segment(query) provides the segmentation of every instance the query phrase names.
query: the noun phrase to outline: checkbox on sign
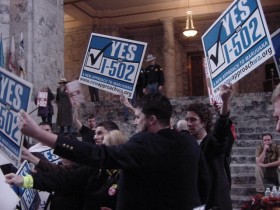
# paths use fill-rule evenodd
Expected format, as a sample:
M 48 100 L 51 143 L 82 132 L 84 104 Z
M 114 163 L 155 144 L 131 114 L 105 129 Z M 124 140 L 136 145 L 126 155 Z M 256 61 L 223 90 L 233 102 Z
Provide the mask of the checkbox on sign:
M 99 70 L 102 62 L 103 56 L 103 52 L 100 51 L 102 50 L 91 49 L 90 50 L 87 55 L 87 57 L 86 66 L 92 68 Z
M 209 57 L 209 61 L 211 69 L 212 74 L 213 73 L 225 62 L 223 52 L 222 47 L 220 42 L 216 42 L 209 50 L 208 53 Z

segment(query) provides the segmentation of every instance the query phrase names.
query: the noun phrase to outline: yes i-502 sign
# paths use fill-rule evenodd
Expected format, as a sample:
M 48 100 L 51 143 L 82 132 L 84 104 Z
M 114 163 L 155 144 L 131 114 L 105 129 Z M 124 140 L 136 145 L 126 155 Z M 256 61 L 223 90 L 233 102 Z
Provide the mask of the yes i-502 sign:
M 268 29 L 266 23 L 260 2 L 259 0 L 235 0 L 207 31 L 202 37 L 203 46 L 212 87 L 216 94 L 220 85 L 226 83 L 235 83 L 254 69 L 272 56 L 273 56 L 274 52 Z
M 116 94 L 121 94 L 132 99 L 141 67 L 147 44 L 142 42 L 122 38 L 93 33 L 92 32 L 89 42 L 80 76 L 79 81 L 84 84 L 106 91 Z

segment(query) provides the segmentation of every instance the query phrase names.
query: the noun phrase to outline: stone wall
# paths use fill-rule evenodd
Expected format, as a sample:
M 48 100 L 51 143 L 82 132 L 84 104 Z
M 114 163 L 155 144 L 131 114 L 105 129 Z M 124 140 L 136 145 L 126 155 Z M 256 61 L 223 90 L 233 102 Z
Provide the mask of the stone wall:
M 1 0 L 0 3 L 0 37 L 2 36 L 3 47 L 4 55 L 4 67 L 7 68 L 8 62 L 8 56 L 9 44 L 10 26 L 10 17 L 9 13 L 10 7 L 10 1 L 8 0 Z
M 58 80 L 64 73 L 64 62 L 63 58 L 64 52 L 64 21 L 63 0 L 17 0 L 11 1 L 4 0 L 0 2 L 1 8 L 0 10 L 3 18 L 1 18 L 0 33 L 5 33 L 5 45 L 7 45 L 4 49 L 5 54 L 8 55 L 10 50 L 10 43 L 13 36 L 15 40 L 15 50 L 16 60 L 18 60 L 18 52 L 21 33 L 23 36 L 24 54 L 23 54 L 25 63 L 23 67 L 26 73 L 26 80 L 33 84 L 35 92 L 47 84 L 54 92 Z M 5 67 L 8 68 L 7 62 Z M 17 73 L 19 76 L 19 71 Z

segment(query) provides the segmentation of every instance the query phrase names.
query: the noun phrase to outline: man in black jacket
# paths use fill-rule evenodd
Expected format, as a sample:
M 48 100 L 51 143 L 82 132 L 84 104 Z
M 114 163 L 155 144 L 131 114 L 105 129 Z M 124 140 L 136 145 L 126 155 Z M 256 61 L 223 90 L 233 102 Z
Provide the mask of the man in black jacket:
M 211 182 L 210 196 L 207 202 L 206 209 L 225 210 L 231 210 L 232 208 L 231 200 L 230 195 L 230 184 L 227 175 L 225 165 L 225 160 L 227 151 L 228 141 L 228 137 L 231 133 L 231 122 L 229 118 L 230 105 L 230 101 L 233 89 L 232 90 L 232 85 L 223 85 L 221 88 L 221 97 L 223 102 L 220 111 L 220 115 L 216 122 L 213 130 L 211 130 L 212 126 L 212 113 L 206 104 L 196 103 L 188 105 L 186 119 L 189 133 L 196 138 L 197 142 L 200 146 L 204 154 L 209 171 L 210 172 Z
M 36 124 L 26 112 L 21 111 L 18 118 L 19 122 L 19 127 L 23 134 L 34 137 L 43 143 L 55 148 L 55 153 L 68 159 L 84 164 L 101 168 L 118 168 L 122 169 L 119 182 L 119 189 L 117 205 L 117 210 L 153 210 L 157 209 L 164 210 L 190 210 L 202 204 L 201 198 L 207 197 L 209 180 L 207 175 L 207 168 L 202 168 L 204 162 L 203 156 L 199 147 L 193 138 L 187 134 L 181 134 L 169 128 L 172 111 L 172 107 L 169 100 L 160 94 L 148 94 L 143 96 L 137 106 L 135 114 L 136 116 L 135 123 L 139 132 L 130 138 L 128 142 L 122 145 L 111 147 L 103 145 L 96 145 L 88 144 L 74 140 L 65 137 L 47 133 L 37 128 Z M 204 182 L 204 192 L 200 191 L 201 187 L 198 182 Z M 205 174 L 204 178 L 200 175 Z

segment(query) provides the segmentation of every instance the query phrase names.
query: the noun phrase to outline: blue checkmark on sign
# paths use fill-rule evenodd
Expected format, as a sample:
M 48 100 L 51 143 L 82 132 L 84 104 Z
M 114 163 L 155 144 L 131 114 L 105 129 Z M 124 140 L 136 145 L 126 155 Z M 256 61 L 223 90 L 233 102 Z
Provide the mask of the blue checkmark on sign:
M 210 48 L 208 52 L 209 56 L 209 57 L 211 68 L 212 73 L 224 62 L 224 58 L 221 45 L 220 38 L 222 26 L 222 22 L 219 27 L 219 29 L 216 43 Z
M 113 42 L 110 42 L 110 43 L 105 46 L 105 47 L 101 49 L 99 53 L 94 57 L 94 54 L 92 53 L 90 54 L 91 64 L 92 65 L 94 65 L 98 59 L 105 51 L 108 47 L 112 45 Z
M 89 50 L 87 59 L 86 64 L 85 66 L 89 68 L 91 70 L 97 71 L 101 69 L 100 68 L 103 58 L 104 52 L 114 43 L 112 42 L 111 42 L 107 44 L 101 49 L 96 49 L 92 48 Z

